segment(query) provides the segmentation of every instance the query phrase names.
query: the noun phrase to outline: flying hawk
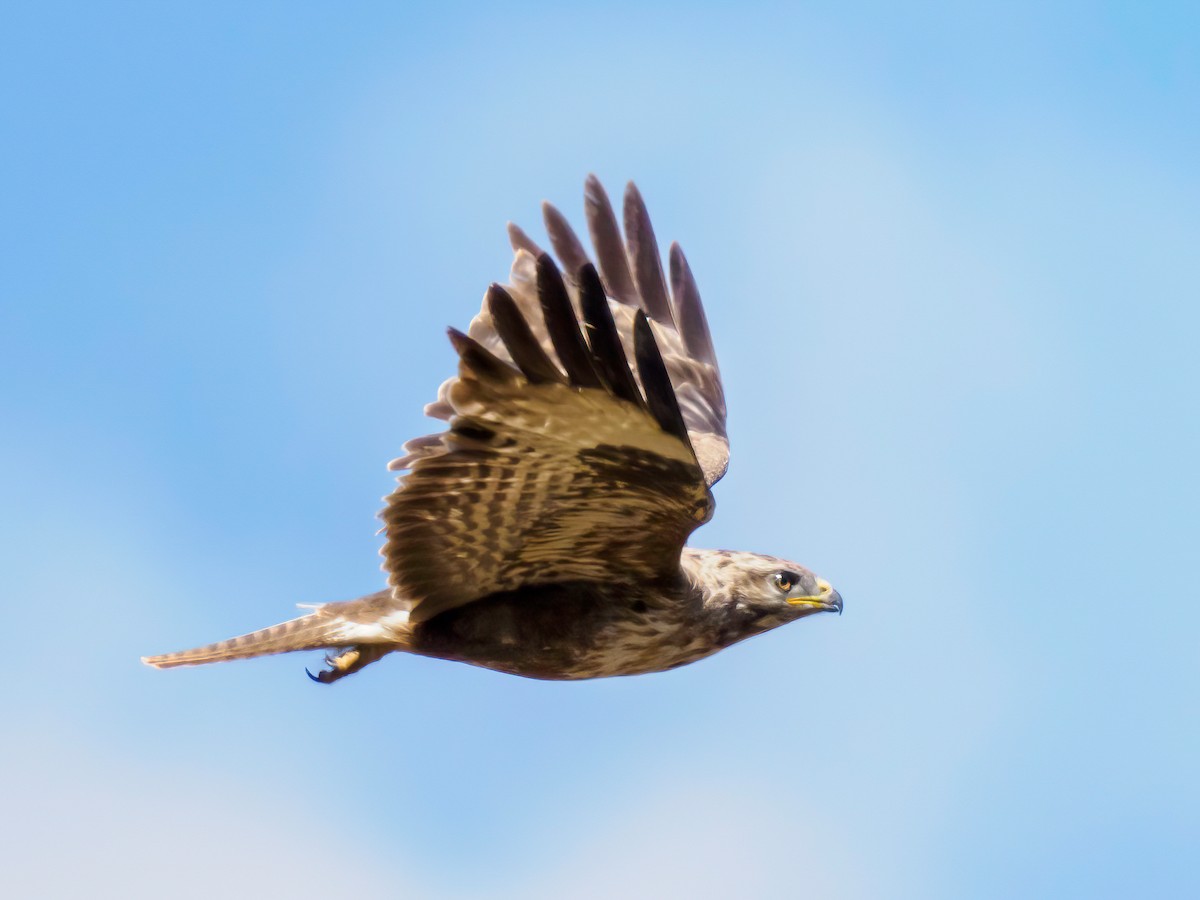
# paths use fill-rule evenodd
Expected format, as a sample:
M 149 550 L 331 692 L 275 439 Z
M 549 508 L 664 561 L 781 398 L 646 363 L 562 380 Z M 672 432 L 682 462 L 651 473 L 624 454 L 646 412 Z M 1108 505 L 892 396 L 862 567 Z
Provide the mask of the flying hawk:
M 549 238 L 562 269 L 515 224 L 508 227 L 515 256 L 508 285 L 492 284 L 466 334 L 448 329 L 460 366 L 425 412 L 450 424 L 447 430 L 410 441 L 388 468 L 407 471 L 382 512 L 387 589 L 352 601 L 321 604 L 300 618 L 197 649 L 142 658 L 150 666 L 165 668 L 317 648 L 329 649 L 318 682 L 331 683 L 394 651 L 453 660 L 538 679 L 578 679 L 657 672 L 693 662 L 751 636 L 818 612 L 842 610 L 842 599 L 828 582 L 796 563 L 757 554 L 685 547 L 688 536 L 714 514 L 711 486 L 723 476 L 728 460 L 725 401 L 710 333 L 692 273 L 678 244 L 669 247 L 669 287 L 645 205 L 631 182 L 624 197 L 624 239 L 608 197 L 594 175 L 585 186 L 586 215 L 596 266 L 558 209 L 542 205 Z

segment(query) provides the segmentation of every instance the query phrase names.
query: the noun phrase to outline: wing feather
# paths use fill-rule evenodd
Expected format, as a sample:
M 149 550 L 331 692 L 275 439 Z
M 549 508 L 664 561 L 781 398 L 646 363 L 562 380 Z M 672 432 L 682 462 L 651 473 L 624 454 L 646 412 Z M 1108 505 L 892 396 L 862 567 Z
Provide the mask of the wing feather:
M 674 324 L 657 244 L 646 207 L 638 190 L 633 182 L 629 182 L 626 189 L 624 204 L 625 231 L 629 257 L 633 265 L 634 278 L 641 300 L 641 305 L 652 318 L 665 325 Z
M 489 351 L 475 340 L 451 327 L 446 330 L 453 346 L 459 355 L 462 363 L 478 377 L 484 377 L 490 380 L 514 382 L 518 372 Z
M 597 254 L 600 273 L 609 296 L 629 306 L 638 307 L 641 303 L 629 267 L 621 234 L 613 209 L 606 192 L 596 176 L 590 174 L 585 183 L 585 211 L 590 235 Z
M 710 487 L 724 473 L 728 459 L 724 397 L 711 339 L 694 279 L 679 246 L 671 245 L 669 295 L 649 218 L 637 189 L 631 185 L 625 197 L 626 243 L 602 185 L 590 175 L 585 187 L 585 211 L 599 272 L 557 208 L 543 205 L 549 241 L 570 273 L 566 281 L 550 257 L 517 225 L 508 225 L 514 256 L 508 286 L 492 285 L 467 332 L 449 331 L 460 362 L 457 375 L 444 383 L 426 413 L 449 422 L 448 430 L 409 441 L 390 468 L 408 470 L 383 510 L 385 568 L 396 593 L 412 603 L 415 622 L 492 592 L 557 581 L 633 581 L 674 576 L 685 537 L 712 514 Z
M 634 329 L 635 355 L 650 412 L 664 431 L 677 437 L 691 449 L 688 433 L 664 363 L 645 315 L 640 309 L 636 315 Z
M 492 318 L 495 328 L 514 362 L 529 381 L 535 384 L 552 382 L 565 383 L 564 377 L 551 360 L 526 321 L 511 295 L 498 285 L 493 284 L 489 289 L 486 299 L 487 308 Z
M 693 445 L 711 487 L 727 469 L 729 448 L 726 433 L 726 406 L 716 359 L 696 284 L 682 252 L 673 244 L 670 254 L 672 316 L 664 322 L 650 313 L 651 325 Z M 646 308 L 636 290 L 616 218 L 602 186 L 594 176 L 589 176 L 585 186 L 585 209 L 603 284 L 610 299 L 610 309 L 627 359 L 634 359 L 633 325 L 636 309 Z M 507 290 L 532 335 L 548 356 L 557 354 L 542 313 L 537 274 L 540 249 L 519 227 L 510 223 L 508 230 L 515 249 Z M 488 298 L 466 332 L 501 359 L 517 363 L 498 330 Z M 445 395 L 453 378 L 441 386 L 437 400 L 426 407 L 427 415 L 448 421 L 452 414 Z M 573 309 L 583 318 L 581 288 L 576 279 L 565 287 Z M 558 225 L 548 225 L 553 241 L 570 242 L 564 233 L 554 238 Z M 641 221 L 646 210 L 638 194 L 636 219 Z M 587 378 L 580 354 L 569 352 Z M 565 309 L 559 293 L 555 299 L 559 314 Z M 652 235 L 647 225 L 637 227 Z
M 514 253 L 523 250 L 535 257 L 539 256 L 543 251 L 529 236 L 524 230 L 514 223 L 509 222 L 506 227 L 507 233 Z
M 593 388 L 601 388 L 601 380 L 593 364 L 591 356 L 578 327 L 577 319 L 560 272 L 548 254 L 543 254 L 537 258 L 537 280 L 538 296 L 545 322 L 554 350 L 566 370 L 572 385 Z
M 588 341 L 596 367 L 613 393 L 620 398 L 641 406 L 644 402 L 633 374 L 630 369 L 615 322 L 601 283 L 600 278 L 591 262 L 583 264 L 579 272 L 580 306 L 587 329 Z
M 669 256 L 672 290 L 672 304 L 674 319 L 685 346 L 691 356 L 717 369 L 717 362 L 709 328 L 697 286 L 685 256 L 678 243 L 674 242 L 670 245 Z
M 421 445 L 408 461 L 410 469 L 382 512 L 387 537 L 383 552 L 392 588 L 412 604 L 410 616 L 415 623 L 490 593 L 561 581 L 643 582 L 677 575 L 681 550 L 688 534 L 711 515 L 711 497 L 680 420 L 678 434 L 667 433 L 643 405 L 631 403 L 601 388 L 583 388 L 556 382 L 535 384 L 473 338 L 451 329 L 450 337 L 460 359 L 459 374 L 447 395 L 452 411 L 451 428 L 439 435 L 437 445 Z M 660 371 L 642 375 L 656 393 L 670 386 L 660 362 Z M 658 353 L 648 324 L 638 341 L 644 355 Z
M 554 252 L 561 262 L 567 279 L 573 281 L 577 280 L 580 268 L 589 263 L 587 255 L 574 231 L 565 218 L 554 206 L 547 202 L 543 202 L 542 207 L 544 221 Z

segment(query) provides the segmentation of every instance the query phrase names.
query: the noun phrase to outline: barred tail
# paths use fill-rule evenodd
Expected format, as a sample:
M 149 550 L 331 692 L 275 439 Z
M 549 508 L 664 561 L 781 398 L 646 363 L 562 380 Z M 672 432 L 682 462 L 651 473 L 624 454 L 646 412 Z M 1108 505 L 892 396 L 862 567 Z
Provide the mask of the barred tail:
M 254 657 L 291 651 L 335 646 L 345 642 L 339 639 L 346 622 L 339 616 L 323 615 L 319 611 L 254 632 L 196 648 L 162 655 L 142 657 L 142 663 L 158 668 L 166 668 Z

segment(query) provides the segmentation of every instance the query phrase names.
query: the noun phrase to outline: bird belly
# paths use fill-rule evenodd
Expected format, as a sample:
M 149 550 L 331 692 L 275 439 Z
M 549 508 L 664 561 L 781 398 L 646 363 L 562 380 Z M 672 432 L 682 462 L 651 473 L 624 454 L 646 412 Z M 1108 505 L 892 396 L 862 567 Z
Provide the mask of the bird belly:
M 492 595 L 442 613 L 415 627 L 410 653 L 463 662 L 511 674 L 540 679 L 571 680 L 651 673 L 692 662 L 720 648 L 689 625 L 687 598 L 666 591 L 661 594 L 634 594 L 611 586 L 558 584 Z

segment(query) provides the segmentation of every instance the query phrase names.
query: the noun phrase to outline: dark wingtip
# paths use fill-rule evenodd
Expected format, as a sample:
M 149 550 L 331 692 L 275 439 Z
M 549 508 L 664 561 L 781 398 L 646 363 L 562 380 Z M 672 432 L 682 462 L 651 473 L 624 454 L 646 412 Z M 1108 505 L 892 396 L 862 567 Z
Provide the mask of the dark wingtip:
M 511 380 L 517 374 L 517 370 L 493 354 L 474 339 L 452 327 L 447 327 L 447 333 L 451 342 L 463 365 L 478 376 L 503 381 Z
M 594 367 L 590 353 L 584 341 L 577 318 L 560 271 L 551 257 L 544 253 L 537 257 L 536 264 L 537 290 L 546 328 L 555 351 L 572 384 L 579 387 L 602 387 L 602 382 Z
M 513 360 L 531 383 L 564 382 L 564 378 L 542 348 L 512 297 L 501 285 L 493 283 L 488 289 L 486 297 L 487 308 L 492 317 L 495 328 Z
M 467 335 L 452 326 L 448 326 L 446 330 L 450 341 L 455 351 L 461 356 L 470 345 L 474 343 Z
M 691 449 L 691 443 L 678 401 L 649 320 L 644 311 L 640 310 L 635 314 L 634 329 L 634 342 L 635 356 L 649 410 L 664 431 L 677 437 Z
M 581 310 L 587 327 L 586 332 L 594 363 L 598 371 L 615 396 L 639 406 L 645 405 L 629 366 L 599 274 L 590 262 L 580 268 L 578 275 Z

